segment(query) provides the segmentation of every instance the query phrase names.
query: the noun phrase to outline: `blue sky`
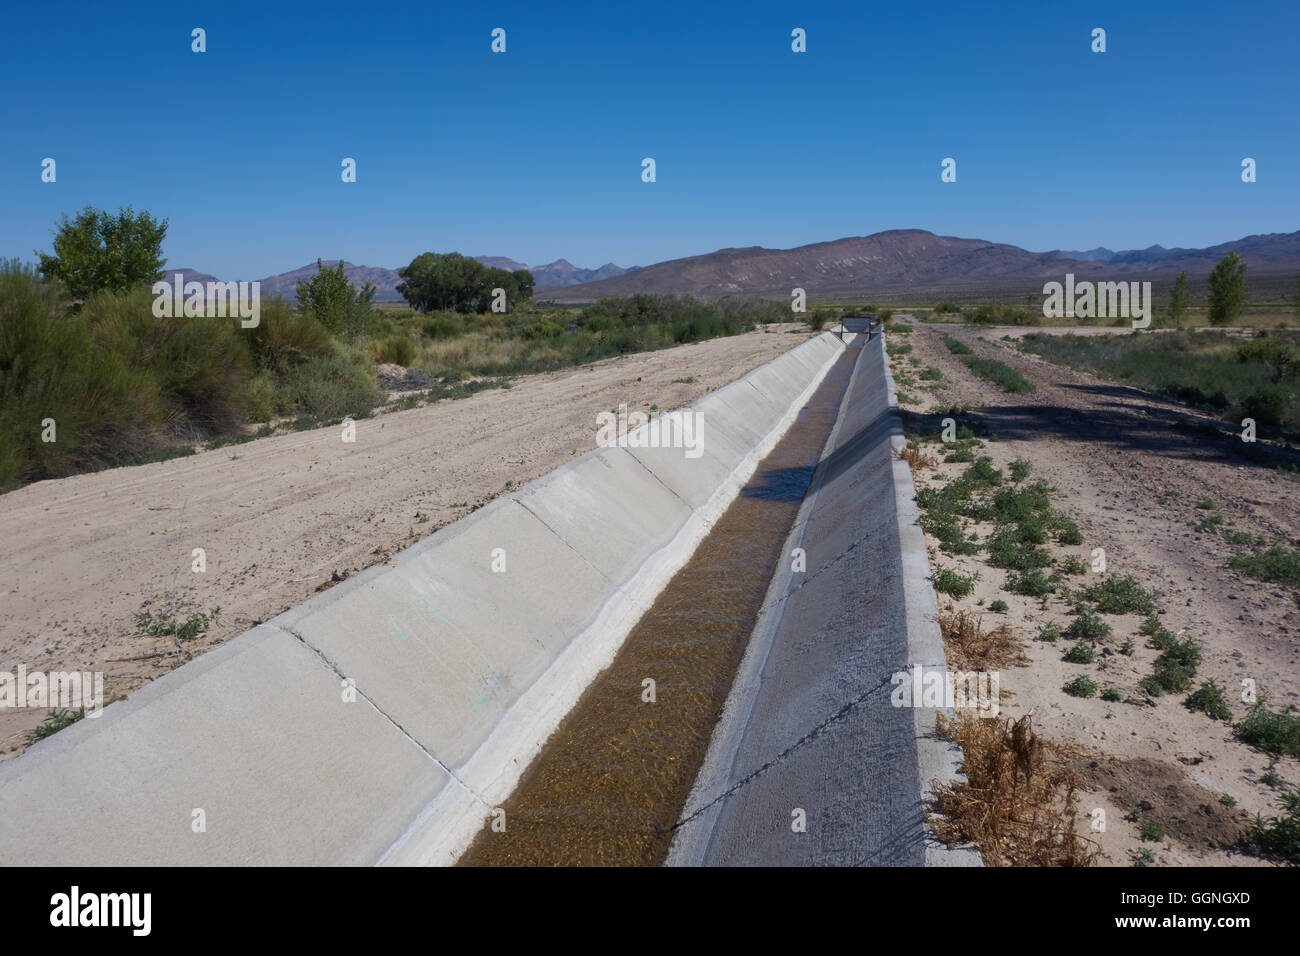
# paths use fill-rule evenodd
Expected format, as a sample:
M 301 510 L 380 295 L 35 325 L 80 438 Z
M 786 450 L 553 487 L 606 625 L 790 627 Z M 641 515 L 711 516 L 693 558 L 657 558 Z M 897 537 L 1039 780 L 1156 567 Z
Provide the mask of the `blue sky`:
M 324 257 L 396 268 L 423 251 L 507 256 L 534 265 L 565 257 L 580 266 L 645 264 L 730 246 L 786 247 L 902 227 L 1008 242 L 1033 250 L 1208 245 L 1250 234 L 1300 229 L 1300 4 L 1122 3 L 600 3 L 336 4 L 219 3 L 10 5 L 0 43 L 0 256 L 27 259 L 48 248 L 58 216 L 86 206 L 146 208 L 171 221 L 164 250 L 170 264 L 251 280 Z M 1258 182 L 1242 184 L 1239 163 L 1247 155 L 1258 162 Z M 206 28 L 208 53 L 190 52 L 190 29 Z M 1107 29 L 1107 53 L 1090 52 L 1092 28 Z M 340 182 L 342 158 L 357 159 L 357 183 Z M 489 51 L 493 27 L 507 30 L 507 53 Z M 944 157 L 957 159 L 957 183 L 939 181 Z M 40 162 L 56 158 L 58 182 L 40 182 Z M 794 27 L 806 29 L 808 53 L 790 52 Z M 641 159 L 657 162 L 657 183 L 641 182 Z

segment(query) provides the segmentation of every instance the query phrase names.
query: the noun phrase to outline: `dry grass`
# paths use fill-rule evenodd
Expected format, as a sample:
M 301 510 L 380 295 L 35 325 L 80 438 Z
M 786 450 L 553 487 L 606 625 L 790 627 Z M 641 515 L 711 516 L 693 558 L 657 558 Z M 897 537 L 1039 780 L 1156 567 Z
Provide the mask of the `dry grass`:
M 1092 866 L 1101 849 L 1096 843 L 1076 833 L 1077 780 L 1065 762 L 1072 755 L 1062 747 L 1036 738 L 1029 714 L 1017 720 L 980 718 L 962 715 L 952 721 L 939 714 L 936 729 L 941 736 L 958 742 L 963 751 L 966 783 L 934 784 L 938 814 L 929 820 L 938 838 L 949 845 L 974 842 L 979 846 L 984 864 L 991 866 Z
M 989 671 L 1023 663 L 1022 643 L 1005 623 L 987 631 L 982 628 L 982 618 L 964 610 L 954 613 L 941 613 L 938 618 L 949 665 L 961 670 Z
M 913 472 L 921 468 L 934 468 L 937 464 L 937 459 L 926 455 L 918 448 L 895 449 L 895 456 L 906 461 Z

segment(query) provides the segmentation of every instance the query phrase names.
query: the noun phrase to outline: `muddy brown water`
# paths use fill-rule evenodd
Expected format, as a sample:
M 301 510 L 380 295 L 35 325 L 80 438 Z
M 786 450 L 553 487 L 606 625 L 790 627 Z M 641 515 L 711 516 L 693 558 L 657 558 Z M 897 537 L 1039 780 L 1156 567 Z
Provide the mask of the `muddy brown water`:
M 789 429 L 684 566 L 632 630 L 612 664 L 595 679 L 528 768 L 504 806 L 504 831 L 489 820 L 459 863 L 465 865 L 659 865 L 665 859 L 677 820 L 699 769 L 756 620 L 784 544 L 828 438 L 860 349 L 851 346 L 839 357 Z M 654 680 L 654 702 L 645 701 L 645 678 Z

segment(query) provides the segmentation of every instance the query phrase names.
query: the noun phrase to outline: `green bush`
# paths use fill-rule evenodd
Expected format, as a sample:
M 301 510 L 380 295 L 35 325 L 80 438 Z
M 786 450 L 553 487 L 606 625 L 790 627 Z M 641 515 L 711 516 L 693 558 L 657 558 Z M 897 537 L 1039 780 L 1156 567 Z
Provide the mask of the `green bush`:
M 1061 545 L 1072 546 L 1083 544 L 1083 535 L 1075 522 L 1063 518 L 1058 521 L 1058 527 L 1056 539 Z
M 69 314 L 55 287 L 39 278 L 33 268 L 14 262 L 0 262 L 0 486 L 15 481 L 56 477 L 117 462 L 157 447 L 163 415 L 157 383 L 145 372 L 131 367 L 122 355 L 98 346 L 89 321 L 83 314 Z M 44 420 L 53 418 L 55 442 L 43 442 Z
M 1110 626 L 1099 616 L 1090 612 L 1085 608 L 1081 608 L 1076 617 L 1072 620 L 1065 633 L 1067 637 L 1086 640 L 1098 640 L 1109 635 L 1111 631 Z
M 1235 732 L 1239 739 L 1267 753 L 1300 757 L 1300 719 L 1293 715 L 1291 707 L 1279 712 L 1269 710 L 1264 701 L 1259 701 L 1235 728 Z
M 1300 587 L 1300 550 L 1290 549 L 1280 546 L 1276 546 L 1267 549 L 1233 556 L 1229 561 L 1229 566 L 1259 580 L 1277 582 L 1293 587 Z
M 373 343 L 372 352 L 374 359 L 377 363 L 391 363 L 406 367 L 411 364 L 415 356 L 415 345 L 406 335 L 394 335 Z
M 352 340 L 365 336 L 374 318 L 374 311 L 371 303 L 376 290 L 369 282 L 360 291 L 352 286 L 344 274 L 344 263 L 340 259 L 333 268 L 326 268 L 319 258 L 317 273 L 296 283 L 296 296 L 302 310 L 314 316 L 319 323 L 333 335 Z
M 519 333 L 524 339 L 532 340 L 539 339 L 554 339 L 562 335 L 564 331 L 558 324 L 548 320 L 530 323 L 520 328 Z
M 1095 605 L 1098 611 L 1109 614 L 1126 614 L 1131 613 L 1154 614 L 1157 610 L 1153 597 L 1142 589 L 1134 577 L 1130 576 L 1117 577 L 1110 576 L 1086 588 L 1081 592 L 1081 596 Z
M 464 333 L 466 329 L 466 324 L 463 317 L 455 313 L 434 313 L 425 319 L 421 327 L 424 334 L 434 339 L 444 339 L 456 337 Z
M 1002 362 L 973 355 L 965 355 L 962 359 L 969 369 L 977 375 L 998 385 L 1006 392 L 1016 394 L 1023 394 L 1035 391 L 1035 386 L 1013 369 Z
M 251 368 L 249 340 L 237 319 L 228 317 L 154 317 L 152 310 L 153 296 L 147 288 L 124 293 L 102 293 L 88 298 L 82 312 L 92 325 L 99 348 L 122 356 L 132 367 L 145 372 L 156 382 L 163 415 L 172 425 L 173 437 L 204 438 L 235 428 L 244 421 L 244 390 Z
M 1034 569 L 1018 574 L 1010 574 L 1005 588 L 1014 593 L 1031 596 L 1042 597 L 1052 592 L 1054 585 L 1040 570 Z
M 959 598 L 973 593 L 976 576 L 965 576 L 949 568 L 937 567 L 933 575 L 933 583 L 936 590 Z
M 247 342 L 255 365 L 276 375 L 281 375 L 297 365 L 312 358 L 326 357 L 333 354 L 335 344 L 329 333 L 311 313 L 294 309 L 279 296 L 262 302 L 258 326 L 241 331 Z
M 1000 470 L 993 468 L 991 457 L 982 456 L 962 473 L 961 480 L 975 487 L 986 487 L 1001 484 L 1003 475 Z
M 1281 795 L 1283 814 L 1265 818 L 1257 813 L 1253 836 L 1258 847 L 1266 853 L 1277 857 L 1293 865 L 1300 865 L 1300 791 L 1292 790 Z
M 1096 652 L 1089 644 L 1081 640 L 1070 646 L 1070 647 L 1062 658 L 1067 662 L 1079 664 L 1089 664 L 1094 662 L 1096 658 Z
M 1196 669 L 1202 658 L 1198 645 L 1191 639 L 1179 640 L 1175 639 L 1153 663 L 1152 673 L 1139 684 L 1153 696 L 1159 696 L 1164 693 L 1182 692 L 1188 689 L 1196 673 Z
M 608 332 L 623 328 L 622 322 L 614 316 L 596 314 L 583 319 L 580 324 L 582 328 L 594 333 Z
M 1097 686 L 1094 681 L 1084 675 L 1080 675 L 1063 685 L 1062 690 L 1071 696 L 1083 698 L 1090 698 L 1095 696 L 1097 692 Z
M 1202 683 L 1200 687 L 1186 698 L 1184 705 L 1190 710 L 1203 712 L 1213 719 L 1226 721 L 1231 719 L 1232 715 L 1223 691 L 1213 679 Z
M 1289 355 L 1300 354 L 1300 336 L 1293 332 L 1274 332 L 1267 338 L 1244 343 L 1227 333 L 1186 330 L 1151 336 L 1140 333 L 1100 337 L 1030 335 L 1021 340 L 1024 348 L 1054 362 L 1120 382 L 1164 394 L 1231 421 L 1236 428 L 1243 417 L 1254 417 L 1261 428 L 1280 427 L 1293 436 L 1300 427 L 1300 387 Z M 1269 361 L 1275 354 L 1280 366 Z
M 328 420 L 348 416 L 358 417 L 368 412 L 381 396 L 373 369 L 362 355 L 340 347 L 335 354 L 327 358 L 313 359 L 294 368 L 286 377 L 278 392 L 276 413 L 284 415 L 296 415 Z

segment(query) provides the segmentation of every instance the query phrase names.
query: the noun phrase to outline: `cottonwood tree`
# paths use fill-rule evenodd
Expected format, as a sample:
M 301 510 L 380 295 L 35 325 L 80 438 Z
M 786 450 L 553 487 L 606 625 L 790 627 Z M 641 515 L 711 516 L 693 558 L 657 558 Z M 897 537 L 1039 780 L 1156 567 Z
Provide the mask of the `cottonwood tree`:
M 1186 313 L 1188 304 L 1188 278 L 1186 270 L 1182 270 L 1176 279 L 1170 296 L 1169 312 L 1172 323 L 1176 326 Z
M 1209 278 L 1209 319 L 1212 324 L 1221 325 L 1229 323 L 1241 314 L 1247 301 L 1247 291 L 1245 282 L 1246 264 L 1235 250 L 1226 256 L 1213 268 Z
M 514 309 L 532 296 L 535 278 L 526 270 L 509 271 L 485 266 L 475 259 L 454 252 L 445 254 L 425 253 L 417 256 L 407 267 L 397 270 L 403 281 L 396 289 L 414 309 L 423 313 L 434 310 L 485 313 L 491 306 L 494 288 L 505 289 L 507 308 Z
M 364 335 L 368 330 L 372 313 L 371 303 L 376 290 L 374 284 L 368 283 L 358 291 L 344 275 L 344 262 L 340 259 L 334 268 L 324 268 L 322 260 L 318 259 L 318 273 L 309 279 L 299 280 L 295 289 L 300 307 L 315 316 L 331 334 L 352 338 Z
M 98 291 L 121 291 L 161 279 L 166 261 L 160 254 L 168 220 L 157 221 L 146 211 L 136 214 L 129 205 L 113 214 L 87 205 L 73 220 L 64 214 L 53 241 L 53 256 L 38 252 L 41 276 L 62 282 L 74 299 L 83 299 Z

